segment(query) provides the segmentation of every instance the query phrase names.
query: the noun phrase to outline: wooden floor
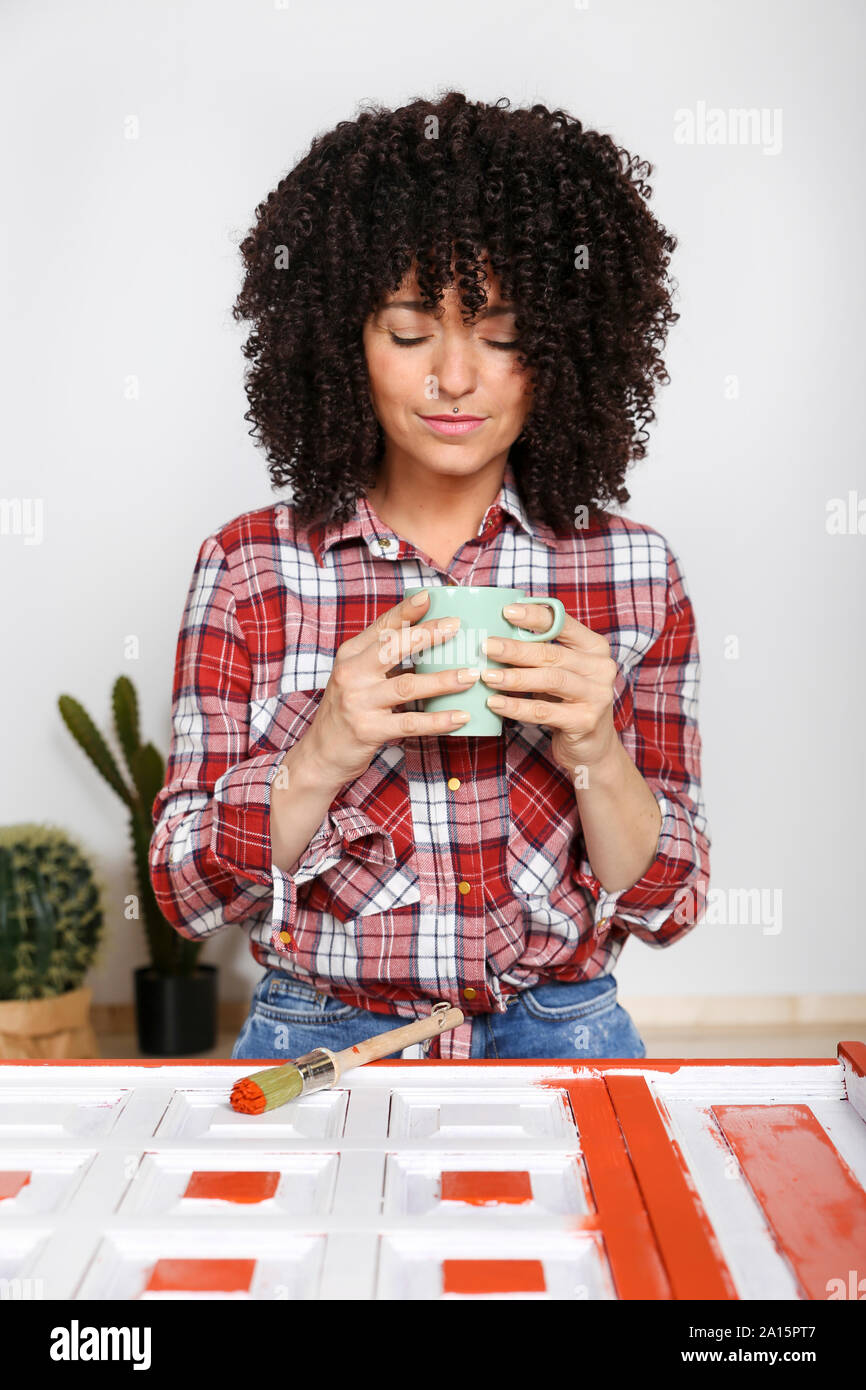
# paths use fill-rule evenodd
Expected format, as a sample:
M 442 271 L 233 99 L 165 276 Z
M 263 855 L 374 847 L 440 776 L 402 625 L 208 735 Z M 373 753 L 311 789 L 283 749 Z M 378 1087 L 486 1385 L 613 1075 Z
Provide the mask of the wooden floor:
M 858 1019 L 847 1023 L 836 1023 L 832 1026 L 786 1028 L 753 1026 L 721 1029 L 643 1027 L 642 1033 L 649 1058 L 752 1058 L 763 1057 L 802 1058 L 817 1057 L 835 1059 L 838 1040 L 866 1040 L 866 1021 Z M 134 1034 L 116 1033 L 99 1035 L 100 1055 L 106 1059 L 141 1057 Z M 222 1033 L 215 1049 L 197 1056 L 213 1059 L 230 1058 L 236 1033 Z

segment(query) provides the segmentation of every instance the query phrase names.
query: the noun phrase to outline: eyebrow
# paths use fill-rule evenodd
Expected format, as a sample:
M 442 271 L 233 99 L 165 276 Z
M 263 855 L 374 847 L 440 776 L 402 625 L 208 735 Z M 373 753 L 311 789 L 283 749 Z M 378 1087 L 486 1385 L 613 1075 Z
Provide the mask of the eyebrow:
M 433 310 L 425 306 L 422 300 L 399 300 L 388 302 L 380 306 L 380 312 L 390 308 L 405 308 L 426 314 L 434 314 Z M 477 316 L 481 318 L 506 315 L 514 313 L 517 306 L 508 301 L 480 309 Z

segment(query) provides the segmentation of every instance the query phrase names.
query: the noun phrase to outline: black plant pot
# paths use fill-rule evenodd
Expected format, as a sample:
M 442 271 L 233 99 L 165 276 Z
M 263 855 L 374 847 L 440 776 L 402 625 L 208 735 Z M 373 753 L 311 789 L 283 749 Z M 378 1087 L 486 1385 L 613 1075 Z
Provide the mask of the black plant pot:
M 186 1056 L 211 1050 L 216 1046 L 217 1026 L 217 984 L 218 966 L 199 964 L 189 976 L 161 976 L 151 966 L 134 970 L 139 1051 L 158 1056 Z

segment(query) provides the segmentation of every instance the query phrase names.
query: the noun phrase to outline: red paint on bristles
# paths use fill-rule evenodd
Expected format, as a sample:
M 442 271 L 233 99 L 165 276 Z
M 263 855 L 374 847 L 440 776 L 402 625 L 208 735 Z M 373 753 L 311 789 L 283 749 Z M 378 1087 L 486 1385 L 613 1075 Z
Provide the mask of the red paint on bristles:
M 249 1078 L 242 1078 L 233 1085 L 230 1097 L 231 1107 L 237 1112 L 249 1114 L 259 1114 L 263 1112 L 266 1104 L 264 1092 L 260 1086 Z

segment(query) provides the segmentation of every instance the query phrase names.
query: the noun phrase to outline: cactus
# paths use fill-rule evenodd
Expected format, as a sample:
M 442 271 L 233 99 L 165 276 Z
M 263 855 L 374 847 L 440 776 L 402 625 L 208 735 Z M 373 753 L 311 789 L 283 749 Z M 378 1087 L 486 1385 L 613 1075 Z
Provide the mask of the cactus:
M 104 932 L 103 890 L 81 848 L 59 828 L 35 824 L 21 824 L 0 828 L 0 1000 L 28 1000 L 59 995 L 80 987 L 87 971 L 93 963 Z
M 161 913 L 153 890 L 149 869 L 149 848 L 153 833 L 152 806 L 164 779 L 164 761 L 152 743 L 142 744 L 140 739 L 137 695 L 131 681 L 122 675 L 116 680 L 112 693 L 112 706 L 116 735 L 125 759 L 132 785 L 128 786 L 108 745 L 81 704 L 69 695 L 61 695 L 58 700 L 60 713 L 70 732 L 102 776 L 125 804 L 129 813 L 129 831 L 139 893 L 139 902 L 153 968 L 161 975 L 190 975 L 195 968 L 202 943 L 183 938 Z

